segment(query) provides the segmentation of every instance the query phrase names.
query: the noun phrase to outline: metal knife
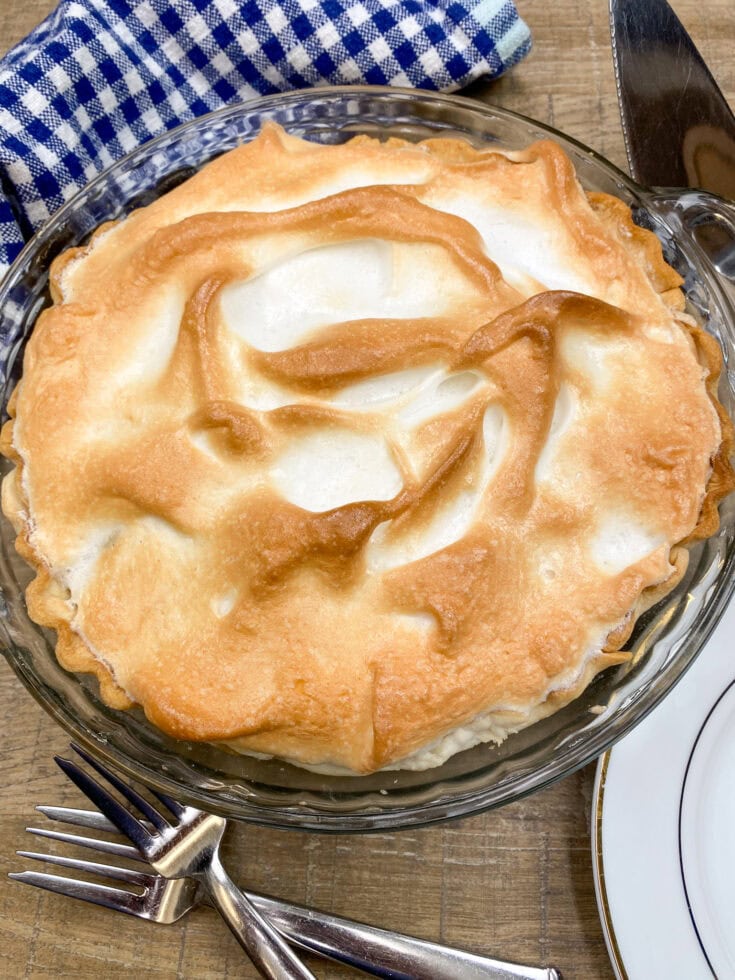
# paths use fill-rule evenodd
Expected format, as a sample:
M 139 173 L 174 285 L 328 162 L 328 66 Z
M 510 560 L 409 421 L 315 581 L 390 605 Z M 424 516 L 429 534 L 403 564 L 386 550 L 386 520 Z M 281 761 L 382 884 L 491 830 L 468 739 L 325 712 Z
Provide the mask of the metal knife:
M 646 188 L 692 188 L 696 190 L 659 196 L 660 202 L 676 210 L 683 224 L 724 279 L 735 285 L 735 204 L 735 138 L 735 116 L 689 35 L 666 0 L 610 0 L 610 19 L 613 53 L 622 123 L 631 176 Z
M 696 187 L 735 201 L 735 116 L 690 37 L 666 0 L 610 0 L 611 30 L 618 94 L 628 159 L 632 176 L 642 184 L 655 187 Z

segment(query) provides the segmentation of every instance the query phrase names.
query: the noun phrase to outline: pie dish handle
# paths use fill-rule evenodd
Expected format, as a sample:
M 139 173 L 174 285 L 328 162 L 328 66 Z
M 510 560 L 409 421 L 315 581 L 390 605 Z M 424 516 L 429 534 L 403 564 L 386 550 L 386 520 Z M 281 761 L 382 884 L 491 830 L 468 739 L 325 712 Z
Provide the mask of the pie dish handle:
M 655 190 L 647 195 L 649 208 L 675 227 L 675 231 L 682 232 L 694 241 L 718 275 L 721 283 L 727 287 L 731 297 L 735 297 L 735 203 L 708 192 L 696 189 Z

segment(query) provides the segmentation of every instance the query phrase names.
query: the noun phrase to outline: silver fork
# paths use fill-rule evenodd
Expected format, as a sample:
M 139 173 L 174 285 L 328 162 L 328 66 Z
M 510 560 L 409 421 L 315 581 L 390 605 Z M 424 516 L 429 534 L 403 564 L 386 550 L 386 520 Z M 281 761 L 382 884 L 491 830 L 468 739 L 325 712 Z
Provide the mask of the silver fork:
M 356 922 L 261 895 L 245 893 L 250 900 L 289 941 L 305 950 L 379 977 L 401 977 L 405 980 L 560 980 L 560 974 L 553 968 L 536 968 L 500 961 Z M 143 889 L 142 893 L 45 873 L 26 871 L 9 875 L 13 879 L 160 923 L 174 923 L 189 910 L 207 901 L 206 893 L 198 882 L 190 878 L 168 880 L 154 873 L 136 847 L 111 841 L 48 829 L 26 828 L 35 835 L 129 859 L 146 866 L 147 872 L 61 856 L 19 851 L 20 856 L 122 882 Z M 62 807 L 38 806 L 38 810 L 50 819 L 91 830 L 113 833 L 119 829 L 99 812 Z M 63 760 L 66 768 L 81 771 L 73 763 Z M 106 769 L 96 764 L 98 771 Z
M 561 980 L 558 971 L 518 966 L 364 924 L 247 891 L 249 899 L 289 941 L 305 950 L 378 977 L 394 976 L 416 980 Z M 31 834 L 130 859 L 148 868 L 147 872 L 56 855 L 18 850 L 20 856 L 122 882 L 143 889 L 142 893 L 51 874 L 28 871 L 9 874 L 12 879 L 162 924 L 171 924 L 195 907 L 209 903 L 206 894 L 194 879 L 166 879 L 152 872 L 137 848 L 116 842 L 48 829 L 28 827 Z M 53 806 L 37 806 L 38 810 L 50 819 L 92 830 L 116 834 L 117 830 L 100 812 Z
M 191 878 L 167 879 L 155 874 L 136 847 L 104 839 L 86 837 L 77 834 L 38 827 L 27 827 L 26 831 L 36 836 L 91 849 L 138 863 L 149 870 L 139 870 L 65 856 L 21 850 L 16 851 L 18 856 L 124 883 L 143 891 L 131 891 L 123 887 L 115 887 L 58 875 L 31 871 L 12 872 L 7 876 L 14 880 L 162 924 L 172 924 L 199 904 L 212 904 L 198 882 Z M 49 819 L 73 826 L 115 834 L 119 833 L 116 827 L 99 812 L 74 808 L 40 805 L 35 808 Z
M 212 902 L 262 975 L 270 980 L 317 980 L 287 943 L 229 878 L 219 858 L 219 847 L 226 825 L 224 818 L 182 805 L 162 794 L 154 793 L 172 815 L 168 818 L 130 786 L 76 745 L 72 745 L 75 751 L 142 814 L 146 822 L 137 818 L 86 772 L 68 760 L 56 756 L 56 761 L 65 773 L 115 826 L 132 841 L 154 870 L 167 879 L 193 878 L 203 886 Z

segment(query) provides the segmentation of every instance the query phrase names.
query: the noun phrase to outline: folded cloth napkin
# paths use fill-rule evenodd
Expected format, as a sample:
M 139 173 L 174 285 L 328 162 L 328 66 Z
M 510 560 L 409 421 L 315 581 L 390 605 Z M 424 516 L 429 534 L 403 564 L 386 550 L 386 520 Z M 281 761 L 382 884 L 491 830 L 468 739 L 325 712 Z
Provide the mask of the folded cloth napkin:
M 329 84 L 389 84 L 450 91 L 484 75 L 497 76 L 524 56 L 530 47 L 530 34 L 511 0 L 62 0 L 54 13 L 0 61 L 0 277 L 36 229 L 97 172 L 130 150 L 163 131 L 230 102 L 284 90 Z

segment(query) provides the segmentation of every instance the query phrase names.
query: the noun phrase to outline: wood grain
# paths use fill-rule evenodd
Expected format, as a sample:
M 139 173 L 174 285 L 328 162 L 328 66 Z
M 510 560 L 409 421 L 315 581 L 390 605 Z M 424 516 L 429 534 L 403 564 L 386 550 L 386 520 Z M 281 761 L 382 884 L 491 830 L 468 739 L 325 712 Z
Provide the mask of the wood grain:
M 523 801 L 486 814 L 427 829 L 366 836 L 320 836 L 233 825 L 226 842 L 225 859 L 236 882 L 379 925 L 522 962 L 558 965 L 568 980 L 608 980 L 612 977 L 597 915 L 593 888 L 588 827 L 593 767 Z M 53 765 L 52 754 L 66 751 L 67 737 L 31 699 L 7 667 L 0 668 L 0 709 L 5 720 L 0 760 L 0 944 L 3 954 L 2 976 L 32 980 L 70 976 L 84 980 L 139 976 L 169 980 L 257 976 L 213 911 L 200 909 L 172 927 L 154 926 L 9 882 L 6 873 L 28 865 L 13 852 L 34 847 L 24 828 L 35 821 L 33 806 L 38 803 L 79 804 L 79 796 Z M 497 83 L 478 83 L 467 93 L 555 125 L 625 168 L 625 157 L 617 107 L 605 0 L 518 0 L 518 7 L 534 31 L 534 49 L 528 58 Z M 674 5 L 731 102 L 735 105 L 735 4 L 730 0 L 680 0 Z M 18 41 L 53 8 L 51 0 L 0 4 L 0 53 Z M 354 976 L 335 967 L 313 964 L 321 978 Z

